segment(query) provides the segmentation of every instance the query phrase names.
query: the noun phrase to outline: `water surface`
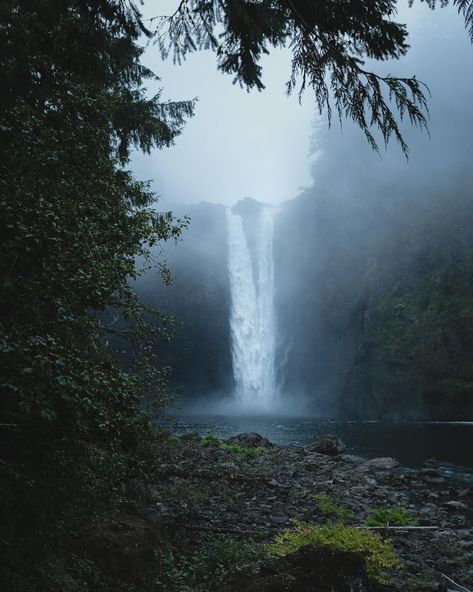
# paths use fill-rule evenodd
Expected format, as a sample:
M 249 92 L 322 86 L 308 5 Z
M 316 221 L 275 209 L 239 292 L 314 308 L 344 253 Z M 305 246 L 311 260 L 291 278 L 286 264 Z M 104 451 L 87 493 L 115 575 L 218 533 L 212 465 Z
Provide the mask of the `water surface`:
M 346 445 L 348 453 L 369 457 L 391 456 L 399 460 L 404 466 L 413 467 L 421 466 L 429 459 L 433 458 L 439 461 L 473 469 L 473 422 L 361 422 L 339 421 L 316 418 L 291 418 L 260 416 L 188 416 L 181 415 L 169 418 L 169 429 L 178 434 L 195 431 L 202 435 L 213 433 L 224 439 L 242 432 L 256 432 L 277 444 L 287 444 L 308 445 L 323 434 L 333 434 L 342 439 Z

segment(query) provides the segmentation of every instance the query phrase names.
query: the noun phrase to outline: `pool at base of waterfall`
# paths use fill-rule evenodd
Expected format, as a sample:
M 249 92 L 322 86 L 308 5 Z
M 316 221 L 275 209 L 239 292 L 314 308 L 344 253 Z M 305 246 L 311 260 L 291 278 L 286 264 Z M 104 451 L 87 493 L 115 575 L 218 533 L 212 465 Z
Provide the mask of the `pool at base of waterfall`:
M 370 457 L 391 456 L 400 461 L 403 466 L 412 467 L 441 465 L 444 470 L 449 470 L 449 464 L 469 469 L 468 472 L 473 472 L 473 422 L 398 422 L 376 421 L 340 421 L 309 417 L 244 416 L 196 415 L 170 415 L 164 422 L 171 432 L 180 435 L 190 432 L 197 432 L 202 435 L 212 433 L 224 439 L 242 432 L 257 432 L 274 443 L 307 446 L 322 435 L 333 434 L 342 440 L 347 448 L 346 453 Z M 459 470 L 452 466 L 452 471 Z

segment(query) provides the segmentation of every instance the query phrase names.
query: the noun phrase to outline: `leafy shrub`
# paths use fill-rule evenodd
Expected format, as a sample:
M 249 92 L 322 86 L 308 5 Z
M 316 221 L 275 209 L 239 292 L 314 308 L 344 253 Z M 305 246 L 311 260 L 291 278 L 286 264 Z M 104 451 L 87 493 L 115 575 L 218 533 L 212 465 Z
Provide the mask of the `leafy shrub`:
M 253 448 L 248 447 L 238 444 L 228 444 L 224 443 L 219 446 L 225 450 L 231 451 L 237 454 L 240 460 L 248 460 L 259 456 L 265 453 L 264 449 L 259 447 Z
M 171 435 L 165 438 L 165 444 L 169 445 L 170 446 L 178 446 L 182 443 L 181 439 L 177 436 L 173 435 Z
M 394 550 L 391 542 L 382 540 L 379 534 L 339 523 L 320 525 L 295 521 L 294 528 L 285 530 L 277 536 L 274 542 L 270 546 L 270 551 L 274 554 L 280 556 L 293 552 L 308 544 L 316 544 L 333 547 L 344 550 L 362 553 L 366 558 L 367 571 L 369 576 L 381 582 L 386 582 L 384 574 L 385 570 L 401 566 L 400 562 Z
M 410 513 L 407 509 L 401 506 L 396 506 L 392 507 L 380 508 L 374 509 L 370 514 L 370 516 L 365 523 L 370 526 L 414 526 L 418 524 L 418 522 Z
M 344 506 L 335 504 L 331 498 L 326 493 L 320 493 L 313 496 L 316 501 L 321 515 L 324 516 L 335 518 L 335 520 L 342 523 L 348 520 L 354 519 L 355 515 L 352 510 Z
M 201 438 L 201 443 L 203 446 L 207 446 L 214 443 L 218 443 L 219 439 L 217 435 L 212 433 L 208 433 L 210 434 L 207 434 Z
M 176 559 L 171 551 L 164 554 L 161 560 L 161 572 L 159 578 L 156 582 L 163 592 L 194 592 L 199 591 L 206 592 L 218 583 L 226 571 L 238 565 L 243 565 L 265 557 L 267 553 L 266 546 L 257 543 L 253 540 L 241 541 L 230 536 L 221 534 L 222 535 L 209 535 L 202 538 L 200 547 L 192 556 Z

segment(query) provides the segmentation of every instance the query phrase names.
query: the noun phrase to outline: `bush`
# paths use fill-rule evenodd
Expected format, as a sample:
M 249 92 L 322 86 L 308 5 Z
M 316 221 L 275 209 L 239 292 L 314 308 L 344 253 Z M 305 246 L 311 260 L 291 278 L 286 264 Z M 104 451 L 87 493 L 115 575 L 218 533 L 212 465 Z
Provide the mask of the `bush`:
M 217 586 L 223 575 L 230 569 L 238 565 L 243 565 L 265 557 L 267 553 L 265 546 L 257 543 L 252 539 L 245 541 L 241 541 L 230 536 L 221 534 L 204 536 L 201 540 L 200 548 L 192 556 L 176 558 L 170 550 L 163 555 L 161 562 L 161 574 L 156 582 L 162 592 L 207 592 Z
M 219 446 L 223 449 L 234 452 L 238 455 L 239 460 L 248 460 L 256 457 L 261 455 L 265 453 L 264 449 L 259 447 L 253 448 L 248 447 L 238 444 L 228 444 L 224 443 Z
M 393 507 L 379 508 L 373 510 L 370 514 L 370 516 L 365 523 L 370 526 L 414 526 L 418 524 L 418 522 L 410 513 L 407 509 L 401 506 L 397 506 Z
M 207 434 L 201 438 L 201 443 L 203 446 L 207 446 L 214 443 L 218 443 L 220 441 L 219 440 L 218 436 L 212 433 L 208 433 L 210 434 Z
M 270 551 L 275 555 L 280 556 L 291 553 L 308 544 L 318 544 L 324 546 L 331 546 L 339 549 L 362 553 L 366 558 L 366 562 L 368 575 L 377 581 L 386 582 L 384 572 L 388 569 L 400 566 L 400 562 L 394 550 L 391 542 L 382 540 L 379 534 L 339 523 L 335 524 L 318 525 L 296 521 L 294 528 L 285 530 L 277 536 L 274 542 L 270 546 Z
M 351 520 L 355 518 L 355 514 L 347 507 L 335 504 L 332 500 L 328 495 L 323 493 L 320 493 L 313 496 L 317 503 L 321 515 L 324 516 L 335 518 L 335 520 L 342 523 L 348 520 Z

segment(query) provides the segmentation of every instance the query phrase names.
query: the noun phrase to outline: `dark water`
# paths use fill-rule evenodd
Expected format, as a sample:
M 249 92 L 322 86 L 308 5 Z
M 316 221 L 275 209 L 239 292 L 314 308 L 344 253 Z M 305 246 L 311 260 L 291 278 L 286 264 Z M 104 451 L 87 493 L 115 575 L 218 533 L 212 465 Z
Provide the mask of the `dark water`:
M 169 419 L 168 428 L 176 434 L 195 431 L 202 435 L 212 433 L 224 438 L 243 432 L 257 432 L 274 443 L 307 445 L 323 434 L 335 434 L 346 444 L 348 453 L 369 457 L 392 456 L 408 467 L 420 467 L 429 459 L 473 469 L 473 422 L 455 422 L 451 423 L 429 422 L 358 422 L 336 421 L 306 417 L 302 418 L 221 416 L 175 416 Z

